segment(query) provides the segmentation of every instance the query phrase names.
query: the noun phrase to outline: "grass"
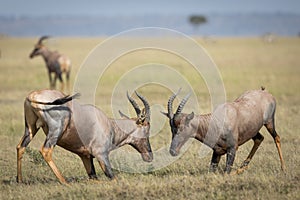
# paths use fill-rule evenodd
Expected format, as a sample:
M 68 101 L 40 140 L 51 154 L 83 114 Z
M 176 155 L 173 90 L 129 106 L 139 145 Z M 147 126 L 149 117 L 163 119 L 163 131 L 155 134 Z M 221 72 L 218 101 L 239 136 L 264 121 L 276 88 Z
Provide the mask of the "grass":
M 201 39 L 196 39 L 208 52 L 218 67 L 225 87 L 227 100 L 231 101 L 247 90 L 260 88 L 261 84 L 277 98 L 276 127 L 281 138 L 283 154 L 288 169 L 286 175 L 280 171 L 280 164 L 275 145 L 270 135 L 262 128 L 265 139 L 252 160 L 247 171 L 237 176 L 225 176 L 221 173 L 213 174 L 207 174 L 211 153 L 200 159 L 199 155 L 200 143 L 194 140 L 183 155 L 166 167 L 147 173 L 140 173 L 134 174 L 116 170 L 118 182 L 110 182 L 100 169 L 99 165 L 95 165 L 100 181 L 92 181 L 88 179 L 80 159 L 75 155 L 59 147 L 55 148 L 53 159 L 64 176 L 70 183 L 66 186 L 59 183 L 48 166 L 44 164 L 38 152 L 45 138 L 44 134 L 40 131 L 31 143 L 23 158 L 23 184 L 16 183 L 16 152 L 15 148 L 23 134 L 24 129 L 23 100 L 30 91 L 48 87 L 48 79 L 45 66 L 41 58 L 30 60 L 28 56 L 37 38 L 0 38 L 1 53 L 0 64 L 0 144 L 1 148 L 0 161 L 0 199 L 21 199 L 25 198 L 36 199 L 94 199 L 98 198 L 111 199 L 289 199 L 300 199 L 300 171 L 299 140 L 298 131 L 300 127 L 299 121 L 300 99 L 299 89 L 300 81 L 300 38 L 279 38 L 273 43 L 266 43 L 258 38 L 217 38 L 215 42 L 208 42 Z M 158 63 L 170 66 L 188 79 L 199 102 L 200 109 L 196 113 L 206 113 L 211 111 L 211 99 L 206 85 L 202 77 L 196 73 L 189 63 L 175 55 L 165 52 L 149 49 L 129 53 L 112 62 L 99 81 L 95 97 L 97 106 L 104 110 L 108 115 L 112 116 L 111 98 L 114 88 L 125 73 L 140 65 L 150 63 Z M 170 92 L 166 87 L 156 84 L 147 84 L 138 89 L 154 105 L 162 105 L 152 112 L 152 124 L 162 120 L 162 129 L 152 135 L 151 144 L 154 151 L 158 151 L 161 147 L 167 147 L 170 142 L 170 130 L 167 123 L 157 114 L 160 109 L 165 109 Z M 53 49 L 58 49 L 71 57 L 73 64 L 71 80 L 74 83 L 81 64 L 91 49 L 95 47 L 104 38 L 59 38 L 49 41 L 48 45 Z M 250 141 L 239 148 L 234 166 L 235 170 L 246 157 L 252 146 Z M 112 164 L 115 155 L 122 150 L 126 152 L 134 152 L 130 147 L 123 147 L 111 154 Z M 173 77 L 168 78 L 168 74 L 164 74 L 167 80 L 180 86 Z M 185 112 L 191 111 L 192 101 L 186 105 Z M 223 157 L 220 164 L 220 170 L 226 165 Z M 142 79 L 151 75 L 139 73 Z M 121 91 L 120 97 L 124 96 L 126 91 Z M 133 114 L 132 108 L 128 107 L 129 113 Z M 133 84 L 139 79 L 132 79 Z M 125 113 L 127 104 L 123 106 Z M 126 89 L 132 91 L 134 87 Z

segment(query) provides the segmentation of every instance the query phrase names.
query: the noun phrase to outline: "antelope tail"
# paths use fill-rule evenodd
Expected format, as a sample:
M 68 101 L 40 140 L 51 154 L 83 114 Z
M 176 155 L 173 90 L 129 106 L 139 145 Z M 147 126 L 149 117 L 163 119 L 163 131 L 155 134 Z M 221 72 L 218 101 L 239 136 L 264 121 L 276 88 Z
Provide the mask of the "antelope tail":
M 42 102 L 31 100 L 29 100 L 30 102 L 44 105 L 61 105 L 66 103 L 72 100 L 80 97 L 80 93 L 77 93 L 71 96 L 68 95 L 62 98 L 57 99 L 51 102 Z

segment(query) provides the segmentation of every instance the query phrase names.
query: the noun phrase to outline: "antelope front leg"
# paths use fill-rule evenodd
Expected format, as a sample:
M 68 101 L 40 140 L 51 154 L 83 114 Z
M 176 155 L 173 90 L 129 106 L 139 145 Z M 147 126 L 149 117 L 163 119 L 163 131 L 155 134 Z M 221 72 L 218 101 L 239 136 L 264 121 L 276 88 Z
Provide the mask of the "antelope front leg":
M 227 152 L 226 163 L 225 173 L 230 174 L 233 164 L 235 157 L 236 151 L 235 147 L 230 147 Z
M 50 85 L 50 89 L 55 89 L 53 81 L 50 70 L 48 73 Z
M 57 75 L 55 73 L 54 77 L 52 89 L 56 89 L 56 87 Z
M 69 95 L 71 91 L 70 90 L 70 71 L 69 71 L 67 72 L 66 73 L 66 82 L 67 88 L 67 92 Z
M 98 159 L 100 166 L 104 172 L 107 177 L 113 180 L 114 179 L 115 179 L 114 175 L 112 171 L 112 170 L 108 157 L 108 155 L 102 155 L 100 159 Z
M 209 171 L 210 172 L 211 172 L 215 173 L 217 168 L 220 161 L 221 155 L 217 154 L 214 150 L 213 153 L 210 166 Z
M 56 76 L 56 80 L 58 78 L 60 82 L 61 86 L 60 90 L 63 92 L 64 92 L 64 83 L 62 77 L 62 73 L 61 72 L 57 72 Z

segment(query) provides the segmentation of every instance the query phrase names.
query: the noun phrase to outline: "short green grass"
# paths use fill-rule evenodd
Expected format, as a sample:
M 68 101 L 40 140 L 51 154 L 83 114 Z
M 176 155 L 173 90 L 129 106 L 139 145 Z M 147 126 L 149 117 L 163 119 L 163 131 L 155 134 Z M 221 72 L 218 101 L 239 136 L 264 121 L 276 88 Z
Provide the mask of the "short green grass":
M 300 127 L 299 119 L 300 101 L 299 87 L 300 83 L 300 38 L 279 38 L 273 43 L 265 43 L 259 38 L 218 38 L 213 42 L 197 39 L 198 43 L 204 47 L 218 66 L 225 88 L 228 102 L 233 100 L 246 90 L 255 89 L 265 86 L 277 99 L 276 125 L 281 138 L 283 155 L 287 166 L 287 174 L 281 173 L 279 158 L 272 138 L 266 130 L 262 130 L 265 139 L 250 164 L 249 169 L 239 176 L 225 176 L 221 173 L 213 174 L 207 173 L 211 154 L 200 159 L 199 152 L 200 142 L 194 141 L 182 157 L 166 167 L 149 173 L 133 174 L 115 170 L 118 180 L 111 182 L 105 177 L 98 164 L 94 162 L 99 176 L 99 181 L 89 181 L 79 157 L 59 147 L 55 148 L 53 159 L 64 176 L 69 181 L 69 185 L 61 185 L 41 158 L 38 152 L 45 138 L 44 134 L 40 131 L 31 143 L 23 158 L 23 175 L 24 183 L 20 184 L 16 183 L 16 146 L 23 134 L 24 128 L 23 100 L 30 91 L 38 89 L 47 88 L 49 84 L 45 66 L 41 58 L 30 60 L 29 55 L 37 38 L 0 38 L 1 55 L 0 62 L 0 144 L 1 148 L 0 161 L 0 199 L 94 199 L 98 198 L 109 199 L 300 199 L 300 173 L 299 138 L 298 134 Z M 111 102 L 111 95 L 115 85 L 122 75 L 137 66 L 153 62 L 167 65 L 172 67 L 188 78 L 198 98 L 201 112 L 206 113 L 211 111 L 210 96 L 204 81 L 187 62 L 172 54 L 165 52 L 153 50 L 140 50 L 123 56 L 112 63 L 100 80 L 96 93 L 96 105 L 112 117 Z M 48 42 L 49 46 L 70 56 L 73 62 L 71 82 L 74 83 L 81 64 L 91 49 L 101 42 L 104 38 L 56 38 Z M 160 104 L 165 108 L 170 92 L 161 86 L 150 84 L 138 89 L 152 104 Z M 152 149 L 156 150 L 170 143 L 171 134 L 167 122 L 161 131 L 151 138 Z M 246 157 L 252 146 L 250 141 L 239 148 L 234 165 L 235 170 Z M 220 164 L 220 171 L 225 165 L 224 157 Z M 130 147 L 123 147 L 123 150 L 133 151 Z M 153 124 L 156 119 L 152 118 Z M 131 108 L 130 113 L 134 114 Z

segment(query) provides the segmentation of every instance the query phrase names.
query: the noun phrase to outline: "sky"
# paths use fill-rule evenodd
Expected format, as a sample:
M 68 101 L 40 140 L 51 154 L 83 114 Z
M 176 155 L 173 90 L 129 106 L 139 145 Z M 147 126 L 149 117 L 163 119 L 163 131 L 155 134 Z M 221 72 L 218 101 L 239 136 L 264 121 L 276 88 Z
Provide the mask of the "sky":
M 174 14 L 180 14 L 185 15 L 193 13 L 195 14 L 224 13 L 289 13 L 300 14 L 300 0 L 212 0 L 133 0 L 90 0 L 86 1 L 80 0 L 50 0 L 46 1 L 40 0 L 0 0 L 0 16 L 39 16 L 60 15 L 64 16 L 73 15 L 104 15 L 108 16 L 117 15 L 136 15 L 159 14 L 169 15 Z

